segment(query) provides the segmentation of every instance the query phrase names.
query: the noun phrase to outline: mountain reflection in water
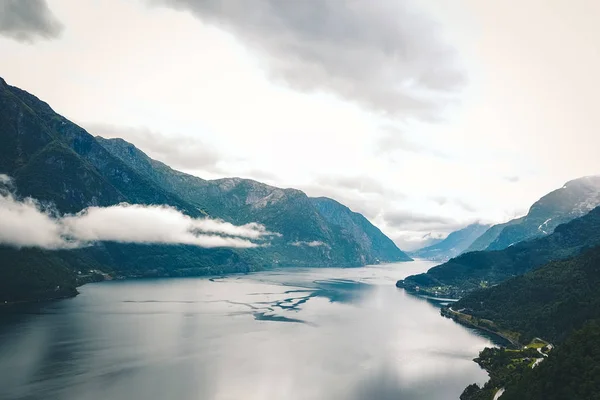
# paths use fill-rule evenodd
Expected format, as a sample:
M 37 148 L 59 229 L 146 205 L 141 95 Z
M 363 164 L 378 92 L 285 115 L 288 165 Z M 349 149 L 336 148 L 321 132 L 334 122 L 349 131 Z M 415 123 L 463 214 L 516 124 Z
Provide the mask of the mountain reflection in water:
M 1 310 L 0 319 L 0 398 L 21 399 L 141 399 L 410 399 L 443 400 L 457 398 L 467 384 L 486 381 L 487 375 L 472 360 L 489 340 L 439 315 L 439 310 L 433 303 L 409 295 L 394 286 L 396 280 L 430 268 L 431 262 L 415 262 L 347 269 L 283 269 L 252 274 L 212 278 L 166 279 L 107 282 L 82 286 L 80 295 L 73 299 Z

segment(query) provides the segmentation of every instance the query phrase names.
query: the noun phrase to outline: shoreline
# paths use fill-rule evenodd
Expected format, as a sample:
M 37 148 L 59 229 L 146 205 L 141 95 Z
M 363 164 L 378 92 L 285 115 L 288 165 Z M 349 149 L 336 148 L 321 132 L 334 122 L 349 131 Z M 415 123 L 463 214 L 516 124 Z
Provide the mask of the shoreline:
M 412 259 L 403 261 L 386 261 L 370 264 L 347 266 L 320 266 L 316 267 L 296 266 L 278 266 L 262 267 L 253 271 L 192 275 L 184 275 L 180 276 L 174 275 L 132 275 L 128 276 L 120 275 L 112 275 L 108 273 L 100 271 L 95 271 L 97 276 L 102 276 L 103 280 L 95 278 L 91 275 L 87 275 L 83 277 L 78 277 L 79 280 L 71 293 L 65 294 L 64 291 L 61 295 L 33 298 L 27 300 L 9 301 L 0 302 L 0 310 L 4 308 L 9 308 L 12 306 L 40 303 L 74 298 L 81 293 L 76 289 L 90 283 L 95 283 L 111 281 L 141 280 L 146 279 L 192 278 L 203 278 L 212 279 L 227 276 L 245 275 L 252 273 L 278 269 L 297 268 L 319 269 L 326 268 L 363 268 L 371 266 L 381 266 L 398 263 L 408 263 L 416 260 Z
M 522 348 L 523 346 L 518 340 L 511 337 L 502 332 L 494 330 L 476 323 L 472 322 L 473 316 L 452 310 L 451 307 L 444 307 L 440 309 L 440 314 L 444 317 L 449 318 L 460 324 L 464 326 L 483 331 L 498 337 L 509 343 L 513 346 L 517 348 Z

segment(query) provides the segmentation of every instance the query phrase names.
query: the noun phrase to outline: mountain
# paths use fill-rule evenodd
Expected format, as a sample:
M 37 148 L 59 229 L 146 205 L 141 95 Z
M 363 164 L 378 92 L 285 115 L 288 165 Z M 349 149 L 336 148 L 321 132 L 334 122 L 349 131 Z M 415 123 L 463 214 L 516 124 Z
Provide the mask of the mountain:
M 578 254 L 583 250 L 600 244 L 600 206 L 585 215 L 557 227 L 552 234 L 528 241 L 518 243 L 503 250 L 491 251 L 480 251 L 465 253 L 441 265 L 432 268 L 425 273 L 407 277 L 396 285 L 411 291 L 418 291 L 425 294 L 461 297 L 468 293 L 480 288 L 494 285 L 513 277 L 527 272 L 551 261 L 565 259 Z
M 474 240 L 472 244 L 466 248 L 463 252 L 464 253 L 475 251 L 482 251 L 487 249 L 497 238 L 505 227 L 521 223 L 523 217 L 511 220 L 505 223 L 499 224 L 494 225 L 488 228 L 484 233 Z
M 473 292 L 452 305 L 452 309 L 460 311 L 460 321 L 470 321 L 469 325 L 482 326 L 505 335 L 509 335 L 524 344 L 542 340 L 551 341 L 556 349 L 547 354 L 539 366 L 515 369 L 515 361 L 503 362 L 503 356 L 514 360 L 516 352 L 512 350 L 486 349 L 481 354 L 487 354 L 489 369 L 491 380 L 482 388 L 476 385 L 469 386 L 461 396 L 462 400 L 491 399 L 499 386 L 506 389 L 501 399 L 592 399 L 600 393 L 600 292 L 600 245 L 566 260 L 551 262 L 535 270 L 509 280 L 493 287 Z
M 547 194 L 533 204 L 529 210 L 526 216 L 512 220 L 506 223 L 493 226 L 467 249 L 465 252 L 483 250 L 501 250 L 521 241 L 551 234 L 557 226 L 585 214 L 600 204 L 600 176 L 587 176 L 567 182 L 564 186 Z
M 581 328 L 587 320 L 600 318 L 600 246 L 597 246 L 577 256 L 564 260 L 551 262 L 535 270 L 508 280 L 496 286 L 474 292 L 464 297 L 452 306 L 479 319 L 492 320 L 499 329 L 518 332 L 520 343 L 527 343 L 537 336 L 553 342 L 560 342 L 573 330 Z
M 534 343 L 532 347 L 519 350 L 499 348 L 485 348 L 475 361 L 488 371 L 490 379 L 482 388 L 475 384 L 469 385 L 460 396 L 460 400 L 542 400 L 600 400 L 600 320 L 590 320 L 581 328 L 568 335 L 567 339 L 556 347 L 539 347 L 543 342 Z
M 282 237 L 273 239 L 271 248 L 287 258 L 276 259 L 277 264 L 286 265 L 362 265 L 381 262 L 406 261 L 412 260 L 404 253 L 386 236 L 363 216 L 332 199 L 326 198 L 311 198 L 298 189 L 283 189 L 267 185 L 250 179 L 230 178 L 206 180 L 174 170 L 162 163 L 152 159 L 132 144 L 120 139 L 107 139 L 96 137 L 97 141 L 109 151 L 140 174 L 212 216 L 237 224 L 256 222 L 263 224 L 268 230 L 280 233 Z
M 151 159 L 133 145 L 122 140 L 95 138 L 83 129 L 53 111 L 49 105 L 21 89 L 10 86 L 0 77 L 0 173 L 13 177 L 18 198 L 31 197 L 54 205 L 57 213 L 75 213 L 89 206 L 107 206 L 123 203 L 153 205 L 169 205 L 192 217 L 213 217 L 237 224 L 256 222 L 279 234 L 273 237 L 270 246 L 247 249 L 208 249 L 186 245 L 157 245 L 104 242 L 82 249 L 67 251 L 53 251 L 2 247 L 3 264 L 0 268 L 1 293 L 0 300 L 9 301 L 59 297 L 73 293 L 74 284 L 83 280 L 73 275 L 79 272 L 88 277 L 90 270 L 101 270 L 116 276 L 185 276 L 233 272 L 245 272 L 272 266 L 356 266 L 385 261 L 404 261 L 410 259 L 376 228 L 332 199 L 328 207 L 321 207 L 321 200 L 309 198 L 305 193 L 295 189 L 281 189 L 248 179 L 230 178 L 208 181 L 177 171 L 158 161 Z
M 340 228 L 342 232 L 352 237 L 359 245 L 363 253 L 371 255 L 375 260 L 363 260 L 370 263 L 377 262 L 389 262 L 397 260 L 406 261 L 412 260 L 406 254 L 400 253 L 396 245 L 376 227 L 369 222 L 363 215 L 352 211 L 347 207 L 330 198 L 322 197 L 310 199 L 311 203 L 315 206 L 321 215 L 331 224 Z
M 483 225 L 478 223 L 474 223 L 466 227 L 451 233 L 447 236 L 447 238 L 440 242 L 409 253 L 411 257 L 428 259 L 435 261 L 445 261 L 460 254 L 473 244 L 474 241 L 487 231 L 491 227 L 488 225 Z
M 562 344 L 554 351 L 549 356 L 540 366 L 529 370 L 516 382 L 510 382 L 505 392 L 502 396 L 501 400 L 561 400 L 565 399 L 574 400 L 600 400 L 600 321 L 594 320 L 588 322 L 583 328 L 576 331 Z

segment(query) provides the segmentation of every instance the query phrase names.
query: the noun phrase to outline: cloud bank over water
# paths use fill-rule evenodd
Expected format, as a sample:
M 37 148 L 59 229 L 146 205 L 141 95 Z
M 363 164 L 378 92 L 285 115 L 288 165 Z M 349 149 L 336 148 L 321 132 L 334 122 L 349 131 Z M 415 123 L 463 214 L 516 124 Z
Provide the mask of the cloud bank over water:
M 76 214 L 59 215 L 51 208 L 31 198 L 19 199 L 6 188 L 11 182 L 9 177 L 0 174 L 0 244 L 22 247 L 37 247 L 47 249 L 66 249 L 86 246 L 96 242 L 109 241 L 128 243 L 159 244 L 183 244 L 209 248 L 219 247 L 248 248 L 264 245 L 266 239 L 279 234 L 267 231 L 263 224 L 251 223 L 239 226 L 219 220 L 208 218 L 192 218 L 169 206 L 157 205 L 122 204 L 106 207 L 89 207 Z

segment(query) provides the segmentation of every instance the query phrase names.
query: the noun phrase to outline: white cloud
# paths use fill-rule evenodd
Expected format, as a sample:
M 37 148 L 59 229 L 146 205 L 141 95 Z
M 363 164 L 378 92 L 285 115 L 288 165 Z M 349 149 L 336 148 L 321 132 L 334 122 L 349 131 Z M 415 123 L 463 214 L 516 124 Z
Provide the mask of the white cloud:
M 250 248 L 266 244 L 260 240 L 278 234 L 269 232 L 261 224 L 253 223 L 237 226 L 227 222 L 207 218 L 194 219 L 169 206 L 152 206 L 123 204 L 107 207 L 90 207 L 74 215 L 56 216 L 32 198 L 20 200 L 4 190 L 0 195 L 0 243 L 20 247 L 38 247 L 48 249 L 73 248 L 100 241 L 111 241 L 127 243 L 185 244 L 208 248 L 219 247 Z
M 41 208 L 40 204 L 31 199 L 26 199 L 22 201 L 18 201 L 9 193 L 0 193 L 0 244 L 7 244 L 19 247 L 24 247 L 28 246 L 46 248 L 61 248 L 68 247 L 69 243 L 63 237 L 63 227 L 53 218 Z
M 301 247 L 302 246 L 314 247 L 325 246 L 329 247 L 330 246 L 321 241 L 296 241 L 289 243 L 293 246 Z
M 12 180 L 9 176 L 4 174 L 0 174 L 0 185 L 10 185 L 12 184 Z

